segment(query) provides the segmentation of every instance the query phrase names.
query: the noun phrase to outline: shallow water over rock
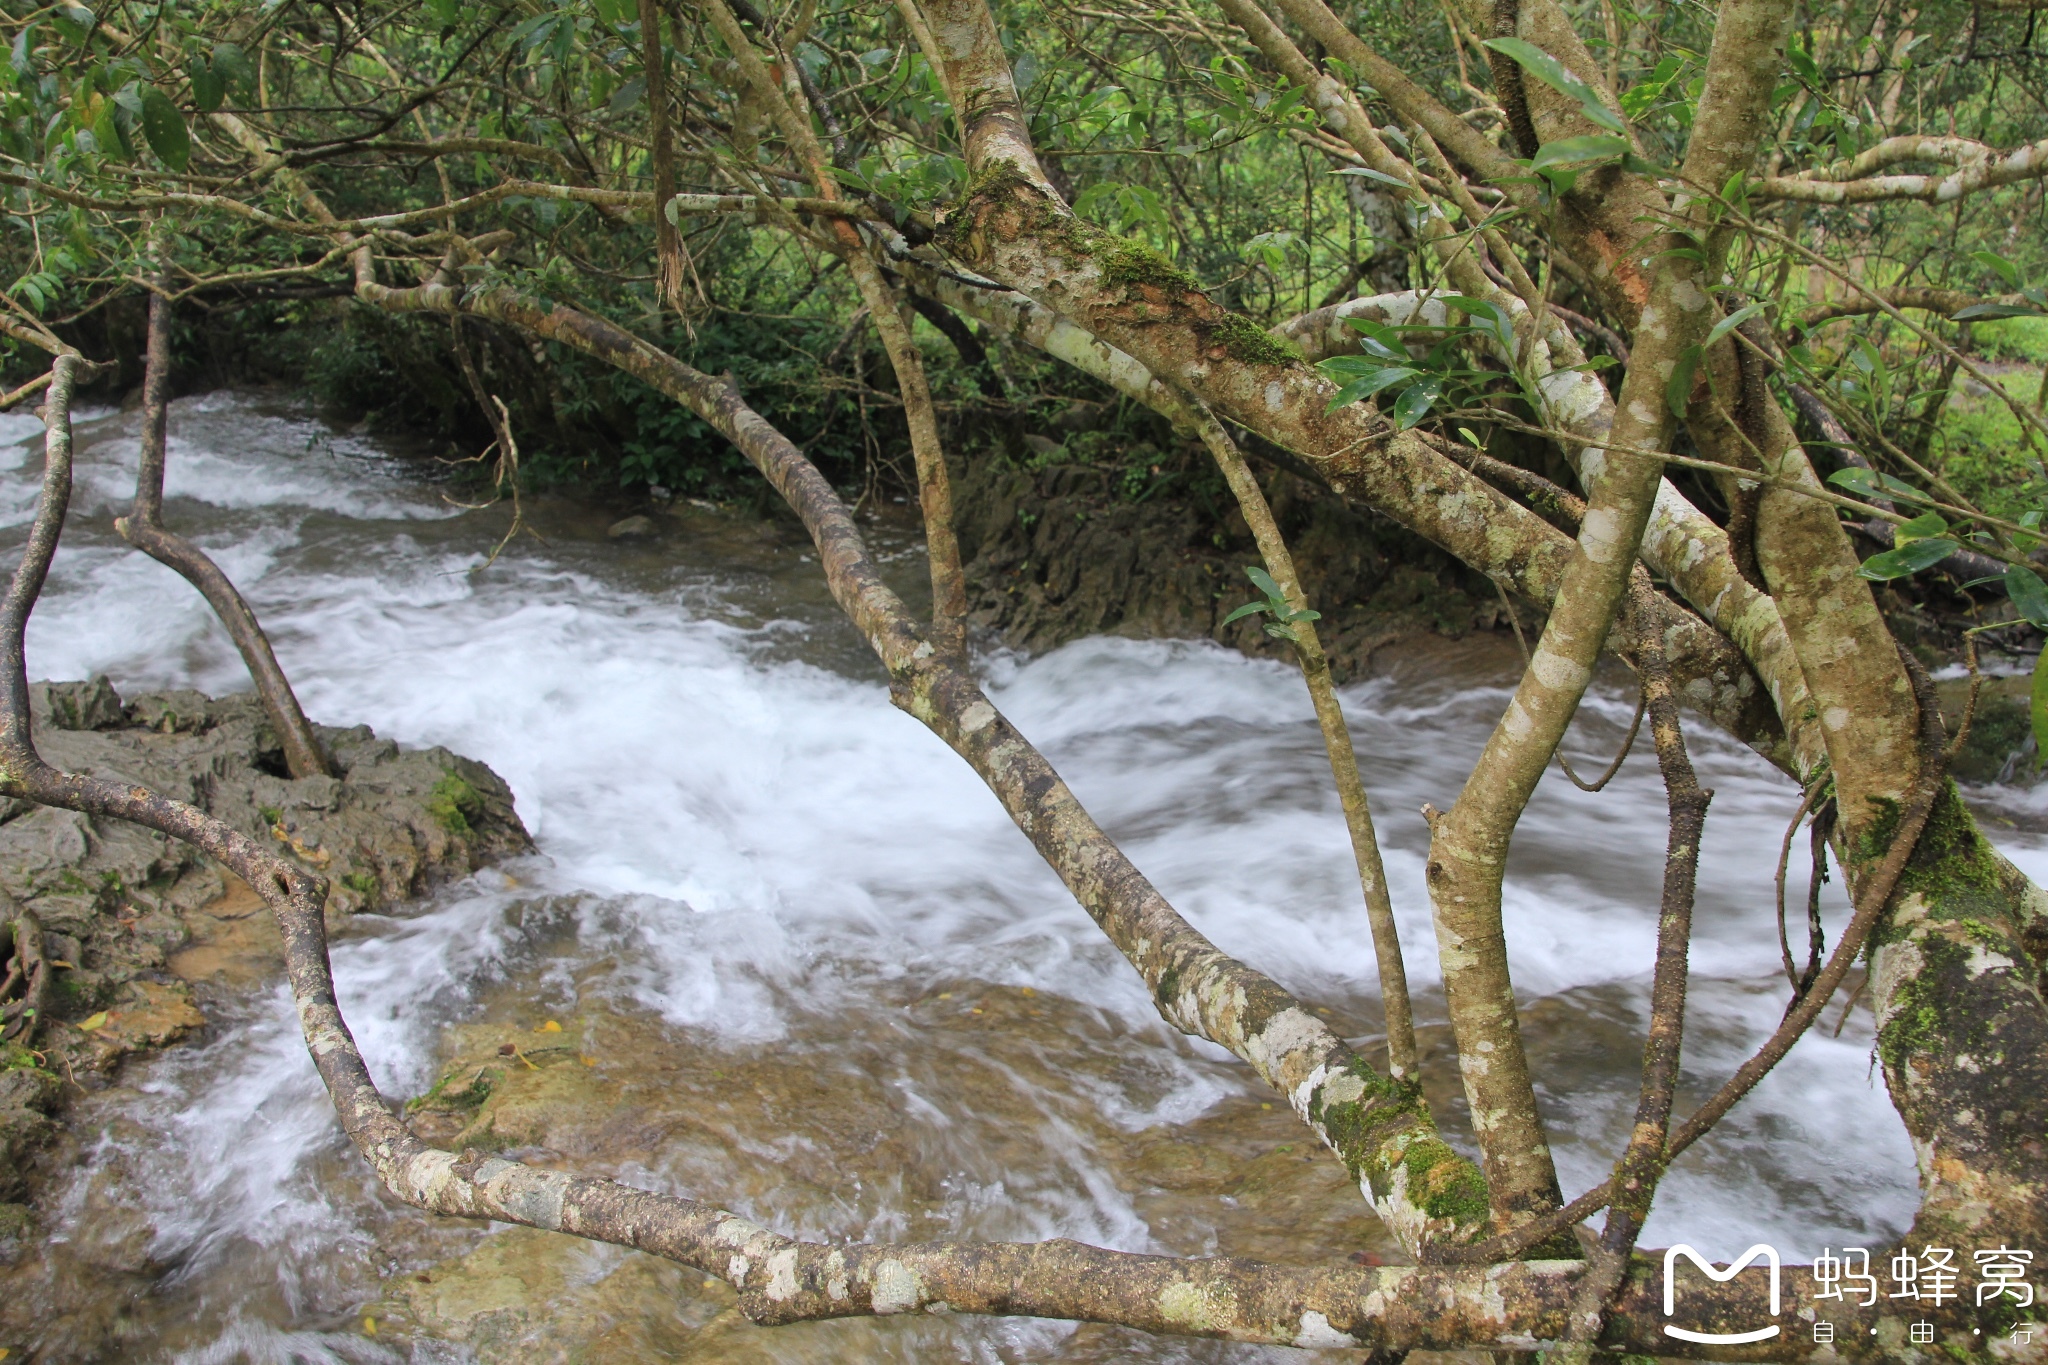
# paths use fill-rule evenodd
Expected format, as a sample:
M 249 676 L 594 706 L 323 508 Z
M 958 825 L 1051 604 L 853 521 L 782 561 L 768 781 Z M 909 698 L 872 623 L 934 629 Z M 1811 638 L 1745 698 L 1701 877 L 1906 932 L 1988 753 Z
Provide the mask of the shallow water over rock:
M 213 394 L 174 408 L 168 523 L 199 537 L 251 594 L 313 718 L 476 757 L 507 778 L 541 852 L 342 928 L 334 951 L 340 998 L 380 1084 L 431 1134 L 712 1200 L 792 1234 L 832 1238 L 1073 1237 L 1119 1248 L 1302 1260 L 1395 1254 L 1342 1173 L 1242 1066 L 1164 1026 L 1142 988 L 962 763 L 897 710 L 791 528 L 684 507 L 636 537 L 607 537 L 617 513 L 540 502 L 537 529 L 485 570 L 505 515 L 457 512 L 406 463 L 261 399 Z M 5 1283 L 0 1339 L 50 1361 L 1283 1360 L 1306 1355 L 1047 1323 L 917 1319 L 754 1329 L 696 1272 L 561 1237 L 428 1219 L 379 1195 L 326 1107 L 259 929 L 224 915 L 171 961 L 194 981 L 208 1029 L 78 1106 L 67 1158 Z M 1208 934 L 1369 1042 L 1379 1024 L 1370 950 L 1338 810 L 1298 675 L 1206 644 L 1094 639 L 1036 659 L 987 657 L 992 694 L 1173 902 Z M 1574 1191 L 1602 1178 L 1628 1126 L 1645 1012 L 1663 831 L 1662 796 L 1647 746 L 1600 797 L 1548 779 L 1515 844 L 1508 895 L 1510 945 L 1564 1184 Z M 1726 1254 L 1771 1239 L 1789 1258 L 1898 1231 L 1916 1204 L 1910 1150 L 1869 1063 L 1869 1012 L 1835 1007 L 1771 1079 L 1671 1175 L 1645 1238 Z M 1438 1114 L 1465 1141 L 1422 881 L 1422 801 L 1449 804 L 1508 694 L 1513 644 L 1486 639 L 1394 651 L 1345 697 L 1382 828 Z M 124 690 L 240 687 L 240 664 L 194 594 L 111 534 L 133 475 L 133 423 L 111 414 L 83 428 L 75 520 L 29 637 L 36 676 L 107 674 Z M 1784 1005 L 1771 898 L 1772 860 L 1798 794 L 1745 749 L 1700 732 L 1696 759 L 1711 787 L 1682 1111 L 1760 1042 Z M 1631 712 L 1616 677 L 1592 698 L 1568 745 L 1603 761 Z M 0 445 L 0 515 L 16 544 L 34 496 L 30 448 Z M 908 591 L 922 575 L 912 546 L 881 545 Z M 2034 870 L 2048 858 L 2016 833 L 2007 851 Z

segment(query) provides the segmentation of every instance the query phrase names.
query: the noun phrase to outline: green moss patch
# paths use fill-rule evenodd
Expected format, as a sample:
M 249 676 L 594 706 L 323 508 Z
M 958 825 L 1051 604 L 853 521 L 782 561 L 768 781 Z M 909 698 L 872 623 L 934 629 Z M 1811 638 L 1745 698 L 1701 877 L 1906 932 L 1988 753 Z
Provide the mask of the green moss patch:
M 1227 313 L 1210 328 L 1211 338 L 1234 358 L 1248 364 L 1285 365 L 1300 360 L 1300 353 L 1294 346 L 1272 335 L 1249 318 L 1237 313 Z
M 1188 272 L 1176 266 L 1162 254 L 1142 244 L 1097 230 L 1086 235 L 1097 239 L 1090 244 L 1105 284 L 1129 288 L 1147 286 L 1183 292 L 1202 293 L 1200 283 Z
M 448 774 L 435 784 L 426 803 L 426 809 L 450 834 L 467 835 L 472 832 L 472 819 L 480 815 L 483 807 L 482 799 L 473 787 L 459 776 Z
M 478 1109 L 487 1101 L 503 1074 L 488 1068 L 477 1072 L 465 1086 L 453 1088 L 460 1072 L 444 1076 L 427 1092 L 408 1101 L 406 1105 L 407 1114 L 427 1110 L 458 1112 Z

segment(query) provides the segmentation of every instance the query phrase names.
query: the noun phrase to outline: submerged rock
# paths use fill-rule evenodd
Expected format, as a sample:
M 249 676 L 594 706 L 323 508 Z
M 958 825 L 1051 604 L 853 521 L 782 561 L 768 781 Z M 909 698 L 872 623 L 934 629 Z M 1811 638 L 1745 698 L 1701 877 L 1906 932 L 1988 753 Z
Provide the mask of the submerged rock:
M 41 754 L 55 767 L 133 782 L 197 806 L 329 881 L 328 914 L 344 915 L 396 902 L 532 846 L 507 787 L 488 767 L 441 748 L 403 750 L 364 727 L 315 729 L 336 762 L 337 777 L 289 778 L 278 741 L 255 697 L 183 691 L 140 695 L 126 705 L 105 678 L 31 686 L 32 717 Z M 47 1011 L 33 1032 L 0 1045 L 0 1201 L 25 1195 L 37 1153 L 54 1134 L 66 1099 L 103 1081 L 127 1052 L 170 1045 L 205 1023 L 190 983 L 259 960 L 277 966 L 276 935 L 260 897 L 189 844 L 132 824 L 8 799 L 0 804 L 0 920 L 30 911 L 42 924 L 45 956 L 56 971 Z
M 613 539 L 644 539 L 656 534 L 657 528 L 652 519 L 645 515 L 631 515 L 613 523 L 607 528 L 606 535 Z
M 560 961 L 506 982 L 470 1018 L 447 1028 L 438 1080 L 406 1106 L 405 1120 L 418 1136 L 445 1149 L 500 1152 L 542 1165 L 685 1193 L 813 1239 L 1040 1238 L 1054 1217 L 1081 1215 L 1062 1193 L 1073 1162 L 1102 1169 L 1102 1202 L 1138 1217 L 1160 1250 L 1301 1262 L 1347 1256 L 1375 1262 L 1401 1256 L 1342 1168 L 1306 1136 L 1291 1112 L 1247 1087 L 1186 1108 L 1166 1098 L 1180 1072 L 1125 1048 L 1120 1029 L 1088 1006 L 1059 996 L 972 980 L 881 987 L 872 1009 L 796 1017 L 790 1035 L 766 1048 L 678 1027 L 606 991 L 601 967 L 573 1001 L 559 995 Z M 496 1228 L 454 1254 L 392 1274 L 364 1313 L 383 1342 L 452 1343 L 481 1365 L 566 1361 L 770 1362 L 979 1358 L 986 1341 L 932 1315 L 757 1327 L 740 1315 L 730 1286 L 672 1262 L 525 1228 Z M 1081 1327 L 1057 1351 L 1064 1360 L 1210 1359 L 1115 1328 Z M 1096 1103 L 1073 1103 L 1075 1079 Z

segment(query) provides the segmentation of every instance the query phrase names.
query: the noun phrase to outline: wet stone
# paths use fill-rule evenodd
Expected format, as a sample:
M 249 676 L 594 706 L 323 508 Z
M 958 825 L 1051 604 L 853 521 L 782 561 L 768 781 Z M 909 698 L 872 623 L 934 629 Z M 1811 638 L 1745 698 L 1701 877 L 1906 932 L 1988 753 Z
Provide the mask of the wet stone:
M 539 984 L 561 979 L 544 961 L 481 1000 L 476 1015 L 443 1031 L 444 1058 L 430 1086 L 405 1107 L 414 1134 L 447 1150 L 474 1149 L 706 1199 L 795 1235 L 816 1239 L 1034 1238 L 1054 1234 L 1054 1220 L 1076 1216 L 1063 1191 L 1075 1166 L 1097 1169 L 1147 1229 L 1139 1245 L 1184 1254 L 1226 1254 L 1296 1262 L 1353 1257 L 1395 1261 L 1401 1255 L 1342 1170 L 1287 1111 L 1245 1087 L 1183 1122 L 1116 1118 L 1157 1106 L 1169 1075 L 1120 1054 L 1110 1024 L 1088 1007 L 1056 995 L 987 983 L 952 983 L 943 991 L 897 987 L 856 1014 L 797 1019 L 790 1037 L 767 1049 L 716 1040 L 607 995 L 596 973 L 572 999 Z M 381 1338 L 458 1343 L 483 1365 L 531 1360 L 812 1361 L 967 1358 L 991 1328 L 928 1317 L 755 1327 L 736 1311 L 731 1289 L 685 1268 L 528 1229 L 496 1229 L 437 1262 L 389 1277 L 374 1308 Z M 1206 1360 L 1205 1348 L 1113 1330 L 1030 1323 L 1013 1331 L 1064 1360 Z M 1077 1102 L 1077 1095 L 1113 1095 L 1122 1103 Z
M 654 521 L 646 515 L 632 515 L 612 523 L 606 530 L 607 536 L 613 539 L 643 539 L 655 536 L 657 529 Z
M 40 919 L 54 973 L 47 1014 L 29 1048 L 14 1043 L 0 1054 L 0 1198 L 27 1193 L 70 1099 L 105 1086 L 125 1055 L 173 1045 L 206 1025 L 192 983 L 218 978 L 243 983 L 279 973 L 277 932 L 260 897 L 191 846 L 130 823 L 14 801 L 0 813 L 0 918 L 28 908 Z M 505 785 L 488 768 L 440 748 L 404 751 L 366 729 L 317 729 L 343 775 L 288 779 L 274 732 L 252 695 L 211 698 L 193 690 L 148 694 L 125 703 L 104 677 L 85 682 L 37 683 L 31 687 L 32 716 L 42 755 L 56 767 L 129 781 L 195 804 L 286 858 L 329 879 L 329 919 L 413 898 L 440 883 L 532 846 Z

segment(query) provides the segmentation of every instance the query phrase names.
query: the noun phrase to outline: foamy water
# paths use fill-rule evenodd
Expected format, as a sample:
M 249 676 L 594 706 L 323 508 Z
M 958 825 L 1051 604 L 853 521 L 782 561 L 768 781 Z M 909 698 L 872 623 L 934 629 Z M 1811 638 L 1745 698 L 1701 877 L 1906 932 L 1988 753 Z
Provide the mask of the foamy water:
M 1160 1249 L 1135 1204 L 1059 1126 L 1059 1102 L 1098 1104 L 1129 1130 L 1189 1119 L 1251 1083 L 1219 1050 L 1183 1041 L 965 765 L 888 701 L 877 670 L 794 556 L 732 567 L 685 543 L 652 555 L 593 540 L 524 541 L 479 574 L 504 518 L 462 515 L 377 448 L 243 398 L 215 394 L 176 405 L 167 522 L 191 530 L 248 592 L 313 717 L 476 756 L 506 777 L 545 858 L 453 888 L 416 914 L 364 921 L 334 952 L 341 1000 L 381 1086 L 405 1096 L 431 1082 L 440 1031 L 507 978 L 560 990 L 576 962 L 616 962 L 599 991 L 726 1047 L 816 1045 L 832 1016 L 859 1017 L 890 984 L 959 977 L 1065 995 L 1120 1021 L 1149 1078 L 1047 1101 L 1043 1161 L 1010 1173 L 950 1138 L 947 1099 L 904 1082 L 903 1121 L 928 1126 L 965 1181 L 941 1215 L 962 1236 L 1069 1236 L 1132 1249 Z M 1373 1017 L 1373 964 L 1339 813 L 1298 674 L 1209 645 L 1095 639 L 1038 659 L 988 658 L 991 693 L 1166 895 L 1207 935 L 1307 999 Z M 179 1359 L 397 1359 L 321 1323 L 375 1290 L 363 1262 L 406 1214 L 375 1200 L 318 1087 L 280 988 L 220 1011 L 205 1042 L 153 1061 L 70 1190 L 68 1235 L 85 1239 L 109 1199 L 140 1205 L 153 1228 L 153 1253 L 214 1324 Z M 1531 1042 L 1568 1194 L 1603 1179 L 1630 1121 L 1653 943 L 1665 815 L 1647 742 L 1603 796 L 1547 779 L 1516 840 L 1506 904 L 1515 977 L 1533 1016 Z M 1664 1184 L 1644 1242 L 1684 1241 L 1725 1255 L 1768 1239 L 1790 1259 L 1897 1233 L 1916 1207 L 1911 1151 L 1872 1066 L 1866 1008 L 1838 1038 L 1814 1034 Z M 243 689 L 241 663 L 194 593 L 111 535 L 132 488 L 132 421 L 106 414 L 82 428 L 74 521 L 29 634 L 31 676 L 109 675 L 126 694 L 156 686 Z M 1708 1092 L 1769 1033 L 1785 997 L 1770 897 L 1773 857 L 1798 793 L 1745 748 L 1697 728 L 1691 737 L 1702 781 L 1716 791 L 1703 851 L 1683 1108 Z M 1344 697 L 1377 811 L 1410 972 L 1425 1019 L 1442 1017 L 1423 875 L 1422 802 L 1449 804 L 1508 694 L 1502 680 L 1431 676 L 1367 681 Z M 755 1201 L 744 1212 L 808 1235 L 891 1235 L 914 1212 L 874 1192 L 832 1216 Z M 40 470 L 32 422 L 0 417 L 0 522 L 24 523 Z M 1592 697 L 1569 746 L 1604 763 L 1627 723 L 1631 702 L 1612 690 Z M 951 1327 L 948 1351 L 1003 1340 L 1024 1359 L 1056 1357 L 1065 1328 Z M 2038 871 L 2048 860 L 2024 844 L 2007 850 Z

